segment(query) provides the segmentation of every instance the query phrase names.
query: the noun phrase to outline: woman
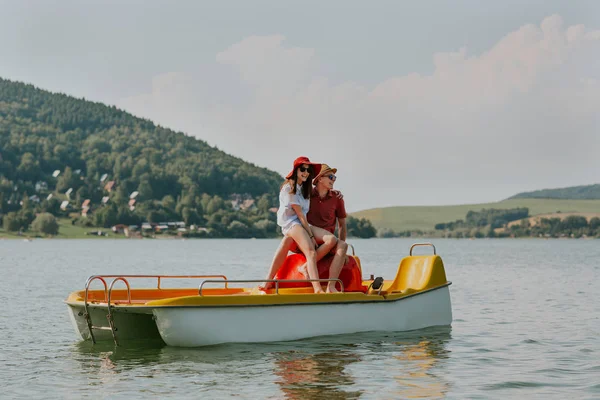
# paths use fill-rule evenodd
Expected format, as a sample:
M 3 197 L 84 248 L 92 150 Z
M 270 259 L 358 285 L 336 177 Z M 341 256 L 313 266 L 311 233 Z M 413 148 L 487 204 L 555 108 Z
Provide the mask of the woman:
M 281 228 L 284 236 L 293 239 L 306 258 L 308 274 L 310 279 L 319 279 L 316 256 L 316 249 L 321 242 L 323 251 L 328 252 L 336 245 L 337 239 L 329 232 L 323 229 L 309 225 L 306 216 L 309 210 L 312 187 L 311 182 L 313 177 L 319 172 L 320 164 L 311 163 L 307 157 L 299 157 L 294 162 L 292 171 L 286 176 L 286 180 L 281 187 L 279 198 L 279 208 L 277 214 L 277 223 Z M 278 257 L 279 250 L 275 256 L 266 279 L 271 280 L 286 258 Z M 315 293 L 323 293 L 321 282 L 311 282 Z M 262 289 L 267 289 L 274 285 L 268 282 Z

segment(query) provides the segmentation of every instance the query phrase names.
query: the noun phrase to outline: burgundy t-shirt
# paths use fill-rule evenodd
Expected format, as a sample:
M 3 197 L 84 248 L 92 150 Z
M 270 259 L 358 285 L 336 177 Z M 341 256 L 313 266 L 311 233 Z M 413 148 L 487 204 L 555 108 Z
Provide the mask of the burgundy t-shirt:
M 335 231 L 337 218 L 346 218 L 347 216 L 343 199 L 340 199 L 329 191 L 325 197 L 321 198 L 316 188 L 313 188 L 313 190 L 310 201 L 310 208 L 307 217 L 309 224 L 322 228 L 332 233 Z

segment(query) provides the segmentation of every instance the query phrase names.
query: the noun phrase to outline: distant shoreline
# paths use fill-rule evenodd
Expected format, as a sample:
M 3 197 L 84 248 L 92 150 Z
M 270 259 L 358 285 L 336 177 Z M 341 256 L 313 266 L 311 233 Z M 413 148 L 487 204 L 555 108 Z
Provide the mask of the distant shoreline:
M 137 241 L 144 240 L 280 240 L 282 237 L 274 238 L 227 238 L 207 237 L 201 238 L 193 237 L 189 238 L 179 237 L 161 237 L 129 238 L 122 236 L 113 235 L 107 236 L 98 236 L 92 235 L 81 237 L 55 237 L 57 236 L 48 237 L 6 236 L 0 235 L 0 240 L 32 241 L 37 240 L 120 240 L 118 241 L 127 240 Z M 364 238 L 348 238 L 348 242 L 355 240 L 399 240 L 412 239 L 416 242 L 426 240 L 430 241 L 447 240 L 520 240 L 524 239 L 547 240 L 599 240 L 599 237 L 581 237 L 577 238 L 571 237 L 539 237 L 531 236 L 509 237 L 498 237 L 492 238 L 484 237 L 480 238 L 470 237 L 453 238 L 441 237 L 432 237 L 394 237 L 384 238 L 380 237 Z

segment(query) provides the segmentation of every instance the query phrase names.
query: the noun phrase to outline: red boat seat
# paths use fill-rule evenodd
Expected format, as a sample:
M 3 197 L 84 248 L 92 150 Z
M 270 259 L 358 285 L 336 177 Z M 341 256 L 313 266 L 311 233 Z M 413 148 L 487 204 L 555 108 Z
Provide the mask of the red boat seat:
M 341 270 L 339 278 L 343 282 L 345 292 L 361 292 L 366 293 L 367 287 L 362 285 L 362 273 L 358 259 L 354 256 L 348 255 L 348 261 Z M 287 257 L 283 265 L 276 274 L 274 279 L 282 279 L 299 280 L 307 278 L 298 271 L 298 267 L 305 263 L 306 259 L 304 255 L 300 253 L 298 254 L 292 254 Z M 320 279 L 328 279 L 330 266 L 333 259 L 333 255 L 328 255 L 319 261 L 317 264 Z M 278 287 L 283 288 L 310 287 L 313 285 L 309 282 L 281 282 Z M 340 290 L 339 283 L 336 287 Z

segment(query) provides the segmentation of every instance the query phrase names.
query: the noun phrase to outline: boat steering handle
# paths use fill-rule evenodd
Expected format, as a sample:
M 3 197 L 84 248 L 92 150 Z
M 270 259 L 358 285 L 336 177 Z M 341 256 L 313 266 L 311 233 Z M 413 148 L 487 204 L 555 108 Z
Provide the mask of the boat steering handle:
M 410 249 L 409 255 L 412 256 L 412 252 L 414 247 L 421 246 L 431 246 L 433 249 L 434 255 L 437 255 L 435 246 L 431 243 L 416 243 L 412 245 Z

